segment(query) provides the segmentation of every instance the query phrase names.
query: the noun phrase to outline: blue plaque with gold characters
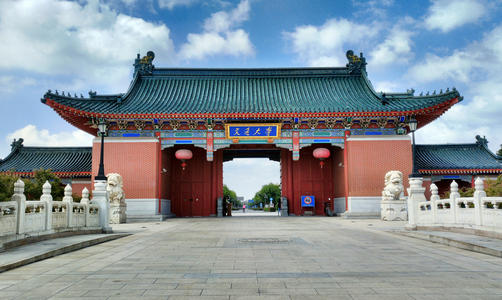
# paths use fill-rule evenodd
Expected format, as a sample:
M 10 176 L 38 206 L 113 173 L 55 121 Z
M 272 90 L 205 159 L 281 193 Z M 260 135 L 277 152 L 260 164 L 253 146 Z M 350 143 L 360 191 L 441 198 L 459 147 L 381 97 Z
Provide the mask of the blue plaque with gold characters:
M 226 139 L 273 139 L 280 138 L 281 123 L 270 123 L 266 124 L 260 123 L 245 124 L 239 123 L 234 124 L 225 124 Z

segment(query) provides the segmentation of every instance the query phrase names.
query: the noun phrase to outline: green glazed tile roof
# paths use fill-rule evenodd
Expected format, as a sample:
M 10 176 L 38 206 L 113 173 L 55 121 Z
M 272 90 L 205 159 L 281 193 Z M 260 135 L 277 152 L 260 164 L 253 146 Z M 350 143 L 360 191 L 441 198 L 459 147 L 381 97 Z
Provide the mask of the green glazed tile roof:
M 457 91 L 453 90 L 431 95 L 415 96 L 412 91 L 405 93 L 381 94 L 374 91 L 364 72 L 351 73 L 349 68 L 299 68 L 297 69 L 154 69 L 151 73 L 145 74 L 137 73 L 127 93 L 114 95 L 92 95 L 88 98 L 80 98 L 49 91 L 44 96 L 42 103 L 49 99 L 61 104 L 85 112 L 116 114 L 183 114 L 218 113 L 260 113 L 377 112 L 405 111 L 421 109 L 433 106 L 454 98 L 462 99 Z
M 483 143 L 478 142 L 471 144 L 453 144 L 431 145 L 416 145 L 416 168 L 420 170 L 457 169 L 502 169 L 501 158 L 492 153 Z
M 22 145 L 22 138 L 21 143 L 17 142 L 13 143 L 12 151 L 5 159 L 0 161 L 0 172 L 6 172 L 11 171 L 23 173 L 28 172 L 42 168 L 51 170 L 55 173 L 77 173 L 81 175 L 90 174 L 92 167 L 92 147 L 26 147 Z

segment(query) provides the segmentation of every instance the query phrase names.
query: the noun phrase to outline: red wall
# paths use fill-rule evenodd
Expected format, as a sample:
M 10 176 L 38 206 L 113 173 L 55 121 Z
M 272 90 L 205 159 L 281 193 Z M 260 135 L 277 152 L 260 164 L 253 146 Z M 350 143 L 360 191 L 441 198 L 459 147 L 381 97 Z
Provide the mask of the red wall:
M 349 196 L 380 196 L 384 186 L 384 178 L 386 173 L 391 170 L 400 170 L 403 174 L 403 183 L 406 187 L 408 180 L 408 176 L 412 171 L 412 148 L 410 140 L 366 140 L 362 138 L 355 140 L 348 140 L 346 145 L 348 153 L 348 176 Z
M 216 206 L 217 198 L 223 196 L 223 161 L 222 151 L 218 151 L 214 153 L 214 162 L 208 162 L 206 158 L 206 150 L 189 145 L 191 146 L 182 146 L 183 149 L 190 149 L 193 154 L 193 158 L 186 161 L 187 167 L 182 171 L 181 162 L 174 157 L 174 152 L 182 147 L 177 147 L 167 150 L 168 155 L 170 162 L 170 182 L 167 183 L 170 187 L 168 194 L 171 201 L 171 211 L 177 216 L 205 216 L 216 215 Z
M 124 189 L 127 199 L 148 199 L 157 198 L 158 190 L 157 179 L 158 181 L 158 161 L 159 157 L 158 152 L 158 142 L 154 142 L 151 138 L 143 142 L 138 142 L 137 138 L 128 143 L 126 138 L 119 139 L 105 138 L 104 153 L 104 164 L 105 174 L 114 173 L 118 173 L 123 177 Z M 92 178 L 98 173 L 100 154 L 100 141 L 93 142 L 92 165 Z
M 324 202 L 335 197 L 335 187 L 333 177 L 335 173 L 333 169 L 334 162 L 338 157 L 339 148 L 328 145 L 317 145 L 315 146 L 307 147 L 300 150 L 300 161 L 292 161 L 292 152 L 284 149 L 281 152 L 281 179 L 283 196 L 288 197 L 288 206 L 290 213 L 297 215 L 301 215 L 307 210 L 312 210 L 309 208 L 301 208 L 301 195 L 315 195 L 315 209 L 314 211 L 316 215 L 324 215 Z M 325 160 L 324 168 L 320 168 L 320 161 L 313 157 L 312 151 L 318 147 L 324 147 L 331 150 L 331 157 Z M 340 188 L 339 183 L 336 188 Z
M 344 149 L 339 149 L 335 147 L 332 152 L 333 158 L 333 180 L 334 188 L 333 192 L 335 197 L 345 197 L 345 190 L 344 183 L 345 185 L 344 168 Z
M 81 196 L 82 194 L 82 190 L 83 190 L 85 186 L 89 191 L 90 193 L 92 190 L 91 186 L 92 184 L 90 178 L 86 184 L 83 180 L 74 179 L 78 182 L 74 182 L 74 180 L 73 179 L 71 184 L 72 188 L 72 193 Z

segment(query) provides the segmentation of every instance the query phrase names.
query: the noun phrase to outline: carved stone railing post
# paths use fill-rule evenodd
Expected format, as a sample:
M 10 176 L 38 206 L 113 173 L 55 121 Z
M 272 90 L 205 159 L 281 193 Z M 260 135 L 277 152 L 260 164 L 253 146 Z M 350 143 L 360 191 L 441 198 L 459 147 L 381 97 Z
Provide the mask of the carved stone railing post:
M 459 206 L 457 202 L 460 197 L 460 195 L 458 191 L 458 185 L 454 179 L 450 185 L 450 208 L 453 215 L 454 224 L 455 222 L 456 224 L 458 220 L 459 210 Z
M 408 223 L 406 227 L 407 229 L 416 230 L 417 224 L 417 210 L 419 209 L 418 204 L 420 202 L 426 201 L 425 194 L 425 189 L 422 185 L 423 181 L 423 178 L 415 177 L 410 177 L 409 180 L 410 187 L 407 189 L 408 193 L 407 206 L 408 204 Z
M 432 216 L 433 223 L 437 223 L 438 222 L 437 217 L 437 205 L 436 201 L 440 200 L 440 198 L 438 194 L 438 188 L 433 182 L 430 186 L 431 194 L 430 200 L 430 204 Z
M 25 225 L 24 227 L 25 221 L 26 200 L 26 196 L 24 194 L 24 189 L 25 185 L 23 181 L 19 178 L 14 184 L 14 193 L 11 199 L 12 201 L 16 201 L 17 203 L 17 228 L 16 230 L 17 234 L 23 234 L 25 231 Z
M 217 200 L 217 217 L 223 217 L 223 201 L 222 197 L 218 197 Z
M 46 216 L 45 229 L 48 230 L 52 230 L 52 206 L 53 198 L 51 194 L 51 184 L 47 181 L 43 184 L 42 191 L 42 195 L 40 199 L 41 202 L 45 202 L 46 204 Z
M 90 203 L 97 204 L 99 207 L 100 225 L 104 232 L 112 232 L 111 228 L 109 225 L 109 204 L 108 197 L 106 189 L 106 180 L 95 180 L 93 193 L 93 197 Z
M 85 204 L 85 226 L 89 226 L 89 215 L 90 217 L 89 210 L 89 206 L 90 202 L 89 197 L 89 192 L 87 188 L 85 186 L 84 189 L 82 191 L 82 197 L 80 202 L 81 204 Z
M 67 227 L 72 227 L 73 225 L 73 206 L 72 187 L 68 183 L 64 189 L 64 196 L 62 200 L 63 202 L 67 203 Z
M 475 181 L 474 203 L 475 219 L 475 224 L 480 226 L 483 224 L 482 215 L 482 205 L 483 207 L 482 201 L 482 197 L 486 197 L 486 193 L 484 190 L 484 183 L 481 177 L 477 177 Z
M 288 209 L 288 202 L 287 197 L 281 197 L 281 216 L 285 217 L 289 216 Z

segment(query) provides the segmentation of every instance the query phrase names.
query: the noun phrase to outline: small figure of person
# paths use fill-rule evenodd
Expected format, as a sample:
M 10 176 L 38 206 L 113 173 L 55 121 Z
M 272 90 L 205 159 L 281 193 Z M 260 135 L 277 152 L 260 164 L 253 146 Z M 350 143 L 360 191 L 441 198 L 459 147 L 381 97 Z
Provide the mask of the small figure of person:
M 278 216 L 282 215 L 280 213 L 281 209 L 281 205 L 279 203 L 277 207 Z
M 247 204 L 243 204 L 243 213 L 245 213 L 246 205 Z

